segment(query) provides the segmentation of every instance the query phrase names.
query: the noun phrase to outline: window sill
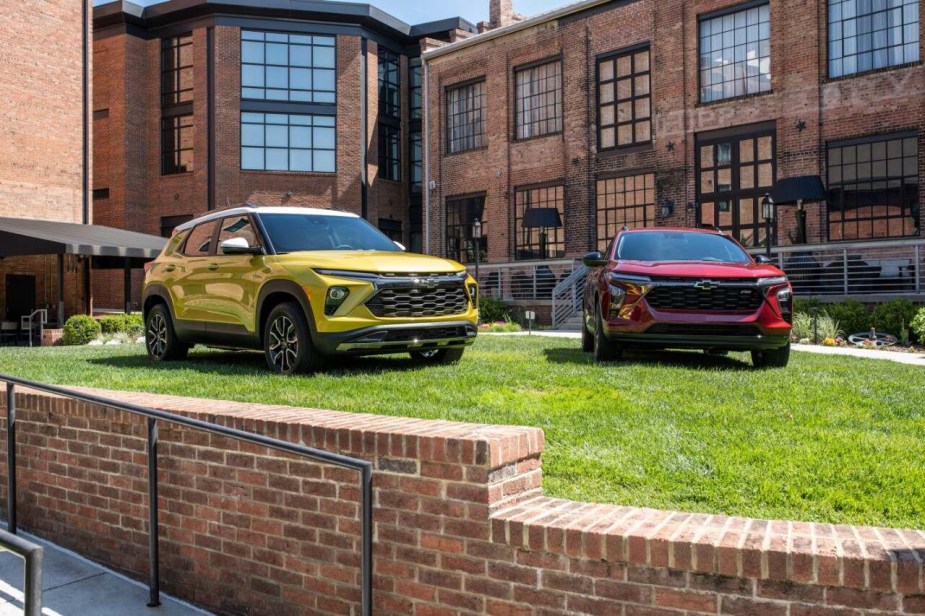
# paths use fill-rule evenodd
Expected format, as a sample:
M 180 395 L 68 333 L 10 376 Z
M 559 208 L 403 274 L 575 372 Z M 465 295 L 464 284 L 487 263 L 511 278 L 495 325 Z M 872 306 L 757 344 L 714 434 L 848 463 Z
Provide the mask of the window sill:
M 897 70 L 918 67 L 923 65 L 923 61 L 919 61 L 901 64 L 859 72 L 852 73 L 835 77 L 831 77 L 825 76 L 822 81 L 823 84 L 835 83 L 855 78 L 879 74 Z
M 768 91 L 757 93 L 722 99 L 706 102 L 701 101 L 697 103 L 696 108 L 704 108 L 719 105 L 726 103 L 739 102 L 768 96 L 774 94 L 774 89 Z
M 654 143 L 651 141 L 649 142 L 627 146 L 616 147 L 598 151 L 597 154 L 598 159 L 606 159 L 629 154 L 640 153 L 654 151 Z
M 262 175 L 269 174 L 279 176 L 316 177 L 331 178 L 336 177 L 337 172 L 294 171 L 274 170 L 264 170 L 242 169 L 241 168 L 240 173 L 246 175 Z
M 558 136 L 562 137 L 564 133 L 561 129 L 560 131 L 535 136 L 519 138 L 516 137 L 512 138 L 511 143 L 513 144 L 524 143 L 541 139 Z
M 446 152 L 445 157 L 451 157 L 458 156 L 475 152 L 483 151 L 488 150 L 488 146 L 486 145 L 475 148 L 468 149 L 455 152 Z
M 172 173 L 161 173 L 159 177 L 166 178 L 173 178 L 188 177 L 194 175 L 195 170 L 188 171 Z

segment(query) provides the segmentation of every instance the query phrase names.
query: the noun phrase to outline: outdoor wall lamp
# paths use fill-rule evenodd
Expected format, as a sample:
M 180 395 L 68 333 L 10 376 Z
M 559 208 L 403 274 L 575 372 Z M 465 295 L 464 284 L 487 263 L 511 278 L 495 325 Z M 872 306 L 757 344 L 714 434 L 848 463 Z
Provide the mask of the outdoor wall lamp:
M 666 218 L 670 216 L 674 211 L 674 202 L 669 199 L 665 199 L 661 201 L 659 211 L 659 216 L 662 218 Z

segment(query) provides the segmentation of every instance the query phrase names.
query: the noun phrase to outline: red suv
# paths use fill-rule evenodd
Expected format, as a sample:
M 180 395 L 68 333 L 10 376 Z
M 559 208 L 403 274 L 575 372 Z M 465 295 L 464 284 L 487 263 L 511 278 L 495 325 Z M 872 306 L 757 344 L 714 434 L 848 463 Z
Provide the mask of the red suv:
M 754 258 L 734 239 L 714 230 L 657 228 L 620 231 L 615 237 L 606 255 L 596 252 L 586 255 L 583 262 L 591 269 L 584 291 L 582 340 L 583 350 L 594 353 L 595 361 L 618 360 L 625 349 L 691 348 L 719 354 L 735 350 L 750 350 L 755 367 L 785 367 L 789 361 L 793 300 L 792 287 L 784 273 L 763 256 Z

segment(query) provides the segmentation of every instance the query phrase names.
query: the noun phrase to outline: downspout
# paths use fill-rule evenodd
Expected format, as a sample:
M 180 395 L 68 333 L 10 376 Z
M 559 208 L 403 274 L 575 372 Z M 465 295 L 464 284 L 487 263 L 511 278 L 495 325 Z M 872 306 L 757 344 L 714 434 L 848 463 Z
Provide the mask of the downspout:
M 424 166 L 422 186 L 424 193 L 423 217 L 424 233 L 424 254 L 431 254 L 430 211 L 431 190 L 430 185 L 430 155 L 429 126 L 430 122 L 429 101 L 429 72 L 427 59 L 422 57 L 423 83 L 423 146 Z
M 90 57 L 89 50 L 89 12 L 88 5 L 91 0 L 82 0 L 82 101 L 83 123 L 82 127 L 83 135 L 82 148 L 83 152 L 82 169 L 82 224 L 90 224 L 89 183 L 90 179 L 89 166 L 90 150 L 89 146 L 90 124 L 89 61 Z
M 215 30 L 213 26 L 206 29 L 206 47 L 207 107 L 207 129 L 208 133 L 207 142 L 207 210 L 212 211 L 216 206 L 216 124 L 216 107 L 215 70 Z
M 362 146 L 361 151 L 361 215 L 364 220 L 368 217 L 368 107 L 368 60 L 367 56 L 368 50 L 368 43 L 366 38 L 361 38 L 361 86 L 360 97 Z

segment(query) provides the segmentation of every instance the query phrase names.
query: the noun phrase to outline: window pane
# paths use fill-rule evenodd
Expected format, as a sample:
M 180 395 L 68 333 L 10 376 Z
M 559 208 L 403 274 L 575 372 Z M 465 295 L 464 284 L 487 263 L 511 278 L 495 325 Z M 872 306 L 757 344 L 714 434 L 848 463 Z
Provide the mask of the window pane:
M 557 60 L 547 64 L 520 70 L 515 73 L 515 138 L 520 139 L 540 136 L 561 131 L 562 114 L 561 89 L 561 62 Z
M 653 173 L 620 178 L 597 180 L 597 202 L 598 244 L 600 250 L 606 250 L 616 233 L 625 225 L 630 229 L 656 226 L 655 214 L 656 210 Z
M 241 97 L 252 100 L 271 100 L 305 102 L 332 103 L 336 102 L 335 53 L 333 38 L 281 33 L 266 33 L 241 30 L 242 87 Z
M 563 258 L 565 254 L 565 239 L 564 186 L 551 186 L 516 191 L 515 199 L 515 259 L 540 259 Z M 560 226 L 551 225 L 546 227 L 525 227 L 526 213 L 531 210 L 547 210 L 546 215 L 538 215 L 544 222 L 551 223 L 558 222 Z M 555 221 L 555 214 L 549 215 L 549 210 L 557 210 L 559 219 Z
M 487 129 L 485 95 L 485 81 L 480 81 L 475 83 L 448 89 L 446 93 L 447 127 L 447 153 L 455 153 L 487 146 L 486 130 Z
M 613 148 L 651 142 L 651 111 L 649 61 L 650 51 L 646 49 L 620 55 L 600 62 L 598 71 L 599 79 L 598 89 L 599 95 L 599 150 Z M 615 110 L 612 103 L 615 99 L 618 103 Z M 611 71 L 616 65 L 616 75 Z
M 900 0 L 828 0 L 829 68 L 829 78 L 917 61 L 919 57 L 919 4 L 913 0 L 900 8 Z
M 335 172 L 335 118 L 328 116 L 241 113 L 241 168 L 249 170 Z M 317 166 L 315 162 L 320 162 L 322 166 Z
M 723 16 L 703 20 L 701 24 L 700 49 L 701 102 L 707 102 L 769 91 L 771 86 L 769 6 L 765 5 Z

